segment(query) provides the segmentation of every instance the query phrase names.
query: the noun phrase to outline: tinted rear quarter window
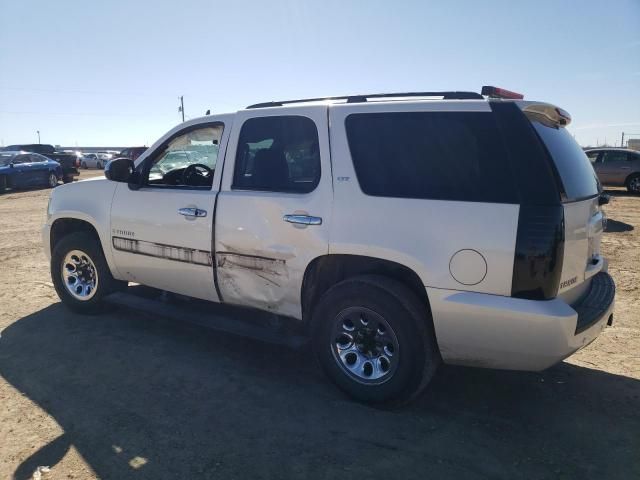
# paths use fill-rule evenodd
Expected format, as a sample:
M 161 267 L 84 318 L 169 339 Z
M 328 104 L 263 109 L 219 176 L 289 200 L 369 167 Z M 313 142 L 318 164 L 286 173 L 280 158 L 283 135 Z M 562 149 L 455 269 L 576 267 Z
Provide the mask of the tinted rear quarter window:
M 565 128 L 554 126 L 532 118 L 532 124 L 549 152 L 552 158 L 562 182 L 567 200 L 574 201 L 598 195 L 599 185 L 595 172 L 587 156 L 571 135 Z
M 365 194 L 374 196 L 501 203 L 519 203 L 507 155 L 492 112 L 396 112 L 380 113 L 350 114 L 346 120 L 346 132 L 355 170 L 361 189 Z

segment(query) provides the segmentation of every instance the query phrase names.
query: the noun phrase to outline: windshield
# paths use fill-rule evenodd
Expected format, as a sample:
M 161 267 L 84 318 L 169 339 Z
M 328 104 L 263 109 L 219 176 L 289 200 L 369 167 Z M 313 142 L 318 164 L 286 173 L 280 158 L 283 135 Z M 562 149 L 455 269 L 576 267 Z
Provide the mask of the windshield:
M 6 166 L 10 164 L 14 156 L 14 154 L 0 154 L 0 166 Z
M 532 119 L 532 124 L 552 157 L 562 181 L 568 201 L 573 201 L 595 196 L 599 191 L 599 184 L 594 170 L 587 156 L 571 135 L 565 128 L 554 126 L 537 119 Z

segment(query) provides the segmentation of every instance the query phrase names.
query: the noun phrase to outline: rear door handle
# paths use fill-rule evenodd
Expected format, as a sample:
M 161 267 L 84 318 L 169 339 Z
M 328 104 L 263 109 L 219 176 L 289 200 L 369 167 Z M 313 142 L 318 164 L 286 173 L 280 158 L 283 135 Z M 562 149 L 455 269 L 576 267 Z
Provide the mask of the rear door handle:
M 188 217 L 206 217 L 207 215 L 207 211 L 202 209 L 194 208 L 190 207 L 186 207 L 184 208 L 180 208 L 178 211 L 179 214 Z
M 322 218 L 314 216 L 297 214 L 288 214 L 283 217 L 283 221 L 290 223 L 304 225 L 322 225 Z

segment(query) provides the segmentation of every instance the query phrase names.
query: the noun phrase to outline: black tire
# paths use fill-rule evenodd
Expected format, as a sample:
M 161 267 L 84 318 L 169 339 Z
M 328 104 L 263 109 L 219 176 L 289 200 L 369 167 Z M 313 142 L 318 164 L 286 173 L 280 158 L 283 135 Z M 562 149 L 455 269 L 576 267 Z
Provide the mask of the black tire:
M 99 161 L 96 166 L 97 169 L 102 169 L 103 167 L 101 163 Z
M 66 184 L 73 182 L 74 178 L 73 176 L 65 176 L 63 179 L 63 183 Z
M 47 186 L 50 188 L 55 188 L 56 185 L 57 187 L 58 179 L 57 175 L 53 172 L 49 172 L 48 176 L 47 177 Z
M 86 163 L 87 162 L 82 162 L 81 167 L 84 169 L 88 169 L 88 167 Z
M 7 189 L 7 177 L 3 175 L 0 175 L 0 194 L 3 194 Z
M 110 293 L 122 288 L 126 283 L 113 278 L 105 259 L 99 241 L 91 234 L 84 232 L 76 232 L 63 237 L 53 248 L 50 267 L 52 280 L 56 291 L 63 304 L 76 313 L 91 314 L 98 313 L 107 308 L 103 298 Z M 62 274 L 63 263 L 67 254 L 74 250 L 83 251 L 90 259 L 95 267 L 95 273 L 98 279 L 95 291 L 89 300 L 79 300 L 71 294 L 65 285 Z
M 312 340 L 317 358 L 323 370 L 339 388 L 358 401 L 387 406 L 397 406 L 408 402 L 417 396 L 427 385 L 434 375 L 441 360 L 434 333 L 432 320 L 427 305 L 423 305 L 413 293 L 401 283 L 387 277 L 364 275 L 342 281 L 331 288 L 323 295 L 315 309 L 312 318 Z M 346 364 L 338 359 L 337 350 L 334 345 L 335 327 L 355 308 L 373 312 L 383 318 L 397 339 L 398 355 L 394 370 L 389 369 L 390 376 L 381 383 L 372 384 L 347 371 Z M 362 371 L 367 364 L 365 360 Z
M 627 179 L 626 184 L 627 189 L 630 193 L 639 194 L 640 194 L 640 174 L 633 174 Z

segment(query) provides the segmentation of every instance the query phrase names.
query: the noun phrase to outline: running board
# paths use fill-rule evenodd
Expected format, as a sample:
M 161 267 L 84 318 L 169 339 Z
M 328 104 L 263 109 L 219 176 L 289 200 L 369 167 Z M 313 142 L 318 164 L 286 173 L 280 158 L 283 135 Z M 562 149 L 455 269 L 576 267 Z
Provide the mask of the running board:
M 309 341 L 308 337 L 297 332 L 300 328 L 291 328 L 284 324 L 290 321 L 269 313 L 251 309 L 222 305 L 158 291 L 155 296 L 148 294 L 152 290 L 145 287 L 129 287 L 127 291 L 113 293 L 106 297 L 105 301 L 113 305 L 137 312 L 145 316 L 153 318 L 162 318 L 178 322 L 186 322 L 229 334 L 252 339 L 267 343 L 285 346 L 294 349 L 299 349 Z M 291 318 L 290 322 L 302 323 Z

